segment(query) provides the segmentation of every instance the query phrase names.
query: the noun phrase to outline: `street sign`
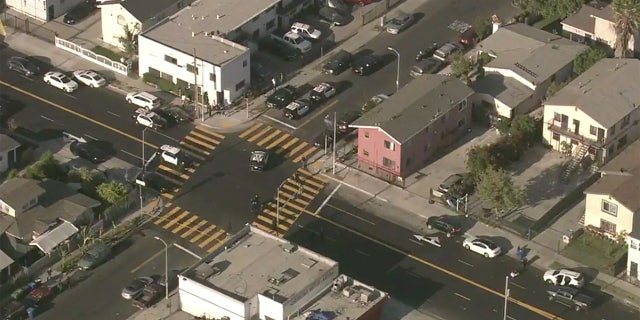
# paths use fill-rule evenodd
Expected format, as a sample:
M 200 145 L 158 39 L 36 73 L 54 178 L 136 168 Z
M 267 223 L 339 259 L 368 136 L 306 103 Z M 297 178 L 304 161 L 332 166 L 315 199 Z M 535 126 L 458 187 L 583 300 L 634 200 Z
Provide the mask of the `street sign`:
M 439 237 L 427 237 L 420 235 L 413 235 L 414 238 L 419 241 L 428 243 L 437 247 L 441 247 L 441 244 L 439 240 Z

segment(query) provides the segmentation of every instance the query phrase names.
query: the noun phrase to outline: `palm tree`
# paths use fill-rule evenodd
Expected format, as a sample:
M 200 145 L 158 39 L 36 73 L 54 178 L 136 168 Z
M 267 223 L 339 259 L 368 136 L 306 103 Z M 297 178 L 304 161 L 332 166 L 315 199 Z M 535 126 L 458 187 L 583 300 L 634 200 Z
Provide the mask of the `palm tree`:
M 127 57 L 132 58 L 137 55 L 138 49 L 138 41 L 139 25 L 135 25 L 134 27 L 130 27 L 127 23 L 123 27 L 124 34 L 118 38 L 118 40 L 122 46 L 123 50 L 127 56 Z
M 623 58 L 629 57 L 629 52 L 628 47 L 632 36 L 637 34 L 640 24 L 640 2 L 637 0 L 613 0 L 612 4 L 612 8 L 614 12 L 614 28 L 616 35 L 615 49 L 616 57 Z

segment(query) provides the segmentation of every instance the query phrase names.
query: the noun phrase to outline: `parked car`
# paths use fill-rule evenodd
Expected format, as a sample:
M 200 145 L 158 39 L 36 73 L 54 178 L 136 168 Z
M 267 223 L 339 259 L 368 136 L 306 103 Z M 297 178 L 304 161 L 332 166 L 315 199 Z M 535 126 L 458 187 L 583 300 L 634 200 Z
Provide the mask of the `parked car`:
M 430 46 L 423 50 L 420 50 L 417 54 L 415 58 L 416 61 L 420 61 L 426 58 L 428 58 L 432 57 L 435 52 L 439 47 L 438 43 L 433 42 Z
M 63 19 L 64 23 L 71 25 L 75 24 L 79 22 L 89 16 L 96 8 L 96 7 L 93 1 L 87 1 L 82 2 L 74 7 L 65 15 Z
M 563 304 L 572 308 L 577 311 L 586 310 L 592 307 L 593 303 L 595 299 L 594 298 L 583 293 L 578 289 L 573 287 L 561 286 L 550 286 L 547 290 L 548 298 L 550 301 L 554 301 Z
M 136 298 L 134 298 L 132 304 L 137 307 L 141 309 L 147 308 L 151 306 L 159 300 L 165 292 L 165 287 L 157 283 L 151 283 L 143 288 L 142 293 Z
M 157 97 L 147 92 L 131 92 L 126 95 L 126 101 L 131 104 L 134 104 L 141 107 L 151 110 L 156 108 L 160 106 L 161 100 Z
M 82 142 L 75 140 L 71 142 L 69 149 L 73 155 L 90 161 L 91 162 L 96 164 L 104 162 L 110 159 L 111 157 L 107 150 L 104 150 L 103 144 L 106 142 L 100 141 L 92 141 Z
M 300 57 L 300 52 L 288 45 L 282 42 L 270 39 L 266 39 L 260 43 L 260 47 L 266 51 L 286 61 L 294 61 Z
M 485 238 L 471 236 L 466 238 L 463 242 L 463 247 L 466 249 L 482 255 L 488 258 L 492 258 L 496 257 L 501 254 L 501 248 L 495 243 L 489 239 Z
M 177 147 L 169 145 L 162 145 L 160 148 L 160 159 L 164 162 L 170 164 L 179 168 L 191 168 L 194 166 L 194 162 L 192 158 L 187 155 L 184 151 Z
M 349 23 L 351 19 L 345 14 L 334 8 L 326 6 L 321 8 L 318 12 L 318 14 L 321 20 L 336 26 L 341 26 L 345 25 Z
M 413 77 L 419 77 L 425 74 L 435 74 L 441 69 L 442 65 L 442 61 L 439 60 L 433 57 L 428 58 L 423 60 L 417 63 L 411 68 L 409 73 Z
M 91 70 L 79 70 L 74 72 L 73 73 L 74 77 L 80 82 L 90 87 L 94 88 L 101 87 L 106 85 L 106 79 L 95 71 Z
M 348 51 L 340 50 L 331 57 L 322 67 L 322 73 L 326 74 L 337 75 L 341 73 L 350 67 L 353 57 Z
M 160 193 L 167 193 L 174 192 L 178 189 L 178 185 L 168 180 L 156 172 L 146 171 L 140 173 L 135 179 L 135 183 L 140 186 L 152 189 Z
M 439 191 L 446 194 L 447 193 L 453 188 L 464 183 L 465 179 L 467 179 L 467 174 L 458 173 L 457 174 L 453 174 L 446 178 L 438 187 L 438 191 Z
M 24 303 L 16 300 L 11 300 L 7 305 L 3 307 L 2 312 L 0 315 L 2 320 L 23 320 L 28 319 L 28 315 Z
M 303 99 L 299 99 L 294 101 L 290 103 L 285 107 L 283 111 L 283 115 L 287 118 L 292 119 L 299 119 L 305 115 L 311 110 L 311 106 L 310 102 Z
M 359 75 L 363 76 L 368 75 L 374 72 L 379 69 L 382 65 L 382 57 L 374 54 L 369 54 L 360 58 L 354 62 L 352 68 L 353 72 Z
M 350 11 L 350 9 L 348 5 L 342 0 L 326 0 L 326 3 L 329 8 L 332 8 L 337 10 L 341 12 L 346 12 Z
M 25 298 L 25 300 L 29 300 L 33 302 L 35 304 L 40 304 L 51 301 L 54 296 L 54 292 L 49 286 L 43 285 L 32 290 Z
M 453 56 L 457 53 L 462 51 L 463 49 L 462 45 L 455 43 L 450 42 L 444 44 L 439 48 L 437 49 L 433 55 L 436 58 L 446 63 L 450 61 Z
M 314 28 L 310 25 L 303 23 L 297 22 L 293 23 L 290 30 L 304 37 L 312 40 L 316 40 L 320 39 L 322 33 L 321 31 Z
M 251 170 L 256 171 L 263 171 L 267 169 L 269 162 L 269 151 L 265 149 L 258 149 L 260 150 L 255 150 L 251 153 L 250 160 L 250 166 Z
M 12 56 L 7 61 L 7 68 L 10 70 L 15 71 L 24 75 L 28 77 L 38 74 L 40 72 L 40 68 L 31 59 L 22 57 Z
M 359 118 L 362 114 L 357 111 L 346 111 L 337 113 L 337 119 L 335 123 L 336 129 L 339 135 L 349 134 L 354 129 L 349 125 Z M 334 128 L 334 123 L 333 114 L 327 114 L 324 119 L 325 127 L 326 130 L 333 132 Z
M 389 98 L 389 96 L 384 94 L 379 94 L 372 97 L 364 104 L 362 108 L 362 112 L 367 112 L 369 111 L 381 103 Z
M 426 224 L 428 229 L 434 229 L 445 233 L 447 237 L 451 237 L 453 235 L 460 234 L 461 230 L 460 226 L 452 220 L 451 216 L 433 216 L 428 218 Z
M 306 53 L 312 49 L 312 44 L 301 35 L 295 32 L 289 31 L 283 35 L 275 34 L 270 34 L 271 39 L 276 42 L 282 43 L 292 48 L 297 50 L 302 53 Z
M 296 88 L 288 85 L 280 88 L 276 89 L 274 93 L 267 97 L 266 102 L 267 107 L 277 109 L 281 109 L 285 107 L 295 99 L 296 93 Z
M 543 276 L 543 280 L 551 285 L 566 286 L 578 287 L 579 288 L 584 285 L 584 277 L 581 273 L 574 271 L 566 269 L 562 269 L 556 270 L 552 269 L 545 272 Z
M 337 92 L 336 88 L 332 84 L 324 82 L 318 85 L 312 89 L 309 95 L 310 99 L 313 103 L 321 103 L 334 96 Z
M 152 111 L 147 111 L 149 110 L 141 108 L 136 111 L 135 120 L 136 124 L 156 130 L 162 129 L 166 128 L 168 124 L 167 120 L 162 117 L 156 113 Z
M 183 109 L 177 106 L 167 106 L 169 107 L 158 108 L 153 111 L 161 117 L 167 120 L 167 126 L 173 126 L 186 121 L 192 121 L 193 119 L 190 114 Z
M 389 21 L 387 26 L 386 31 L 391 34 L 397 34 L 409 27 L 414 21 L 414 15 L 407 13 L 400 13 L 399 15 Z
M 466 47 L 473 47 L 480 39 L 479 35 L 476 32 L 473 28 L 469 28 L 460 35 L 458 39 L 458 42 Z
M 124 299 L 129 300 L 134 299 L 141 295 L 143 291 L 146 286 L 151 284 L 155 281 L 152 277 L 146 276 L 142 276 L 134 279 L 121 291 L 121 295 Z
M 52 86 L 62 90 L 68 93 L 75 91 L 78 87 L 78 83 L 73 80 L 62 73 L 54 71 L 50 71 L 45 74 L 43 78 L 44 82 Z
M 88 270 L 92 269 L 96 267 L 107 260 L 111 252 L 111 247 L 103 243 L 96 243 L 81 257 L 77 264 L 78 267 L 82 270 Z

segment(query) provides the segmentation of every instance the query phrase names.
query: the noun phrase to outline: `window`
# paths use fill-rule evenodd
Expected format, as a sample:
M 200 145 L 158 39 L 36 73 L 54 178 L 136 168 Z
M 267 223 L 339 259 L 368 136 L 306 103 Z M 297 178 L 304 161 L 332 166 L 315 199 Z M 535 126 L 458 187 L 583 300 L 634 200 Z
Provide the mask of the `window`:
M 615 123 L 611 128 L 610 131 L 609 136 L 611 136 L 615 135 L 616 127 Z
M 630 123 L 630 115 L 626 115 L 623 119 L 621 127 L 625 127 L 626 126 Z
M 393 151 L 394 149 L 395 151 L 395 147 L 394 143 L 387 140 L 384 141 L 384 146 L 385 148 Z
M 167 62 L 169 62 L 177 65 L 177 59 L 167 55 L 165 55 L 164 60 Z
M 240 82 L 236 84 L 235 89 L 237 91 L 241 90 L 245 85 L 245 81 L 244 80 L 240 81 Z
M 560 135 L 559 134 L 554 132 L 552 135 L 552 139 L 556 141 L 559 141 L 560 137 Z
M 244 60 L 243 63 L 243 67 L 246 67 L 248 63 L 247 60 Z
M 615 151 L 615 147 L 613 145 L 608 148 L 608 152 L 607 155 L 609 156 L 613 155 Z
M 368 157 L 369 156 L 369 152 L 368 151 L 363 149 L 363 156 L 367 156 Z
M 556 112 L 554 112 L 554 120 L 557 121 L 561 121 L 562 119 L 562 115 L 560 113 Z
M 266 28 L 267 30 L 272 29 L 275 25 L 275 19 L 274 19 L 270 20 L 270 21 L 266 23 Z
M 122 15 L 118 15 L 117 18 L 117 24 L 121 26 L 125 26 L 127 23 L 127 22 L 124 16 Z
M 607 233 L 614 234 L 616 233 L 616 224 L 610 222 L 603 219 L 601 219 L 600 222 L 600 227 L 603 231 Z
M 627 135 L 626 135 L 622 136 L 622 137 L 618 139 L 618 144 L 617 148 L 619 149 L 625 145 L 626 145 L 627 141 Z
M 590 134 L 593 135 L 597 135 L 597 127 L 596 127 L 592 125 L 590 127 Z
M 210 81 L 215 82 L 216 82 L 216 77 L 215 73 L 210 73 L 209 77 Z
M 633 249 L 637 249 L 638 247 L 638 243 L 637 245 L 636 241 L 632 240 L 630 240 L 630 248 Z
M 617 216 L 617 205 L 605 200 L 602 200 L 602 206 L 601 210 L 604 212 L 609 214 L 613 216 Z
M 198 74 L 198 68 L 194 68 L 194 65 L 190 64 L 187 64 L 186 67 L 187 71 L 192 72 L 190 73 L 194 73 L 195 70 L 195 74 Z
M 395 167 L 395 163 L 394 161 L 389 159 L 385 157 L 383 157 L 383 166 L 390 168 L 394 168 Z
M 367 131 L 364 132 L 364 137 L 367 138 L 369 138 L 369 132 Z

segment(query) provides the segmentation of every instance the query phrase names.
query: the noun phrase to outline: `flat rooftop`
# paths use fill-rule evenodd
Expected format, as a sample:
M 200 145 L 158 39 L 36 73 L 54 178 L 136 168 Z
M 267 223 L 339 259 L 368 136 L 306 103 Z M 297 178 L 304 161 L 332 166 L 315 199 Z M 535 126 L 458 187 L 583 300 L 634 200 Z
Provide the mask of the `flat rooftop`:
M 268 296 L 274 300 L 282 303 L 315 281 L 320 279 L 331 269 L 337 266 L 337 262 L 304 248 L 295 246 L 284 240 L 264 232 L 256 228 L 250 227 L 248 232 L 236 239 L 230 247 L 210 257 L 203 259 L 202 263 L 188 270 L 184 275 L 242 302 L 260 294 Z
M 352 279 L 345 275 L 341 275 L 334 281 L 334 285 L 326 290 L 322 295 L 297 316 L 289 320 L 313 320 L 336 319 L 358 319 L 374 306 L 383 300 L 388 299 L 388 294 L 372 287 Z

